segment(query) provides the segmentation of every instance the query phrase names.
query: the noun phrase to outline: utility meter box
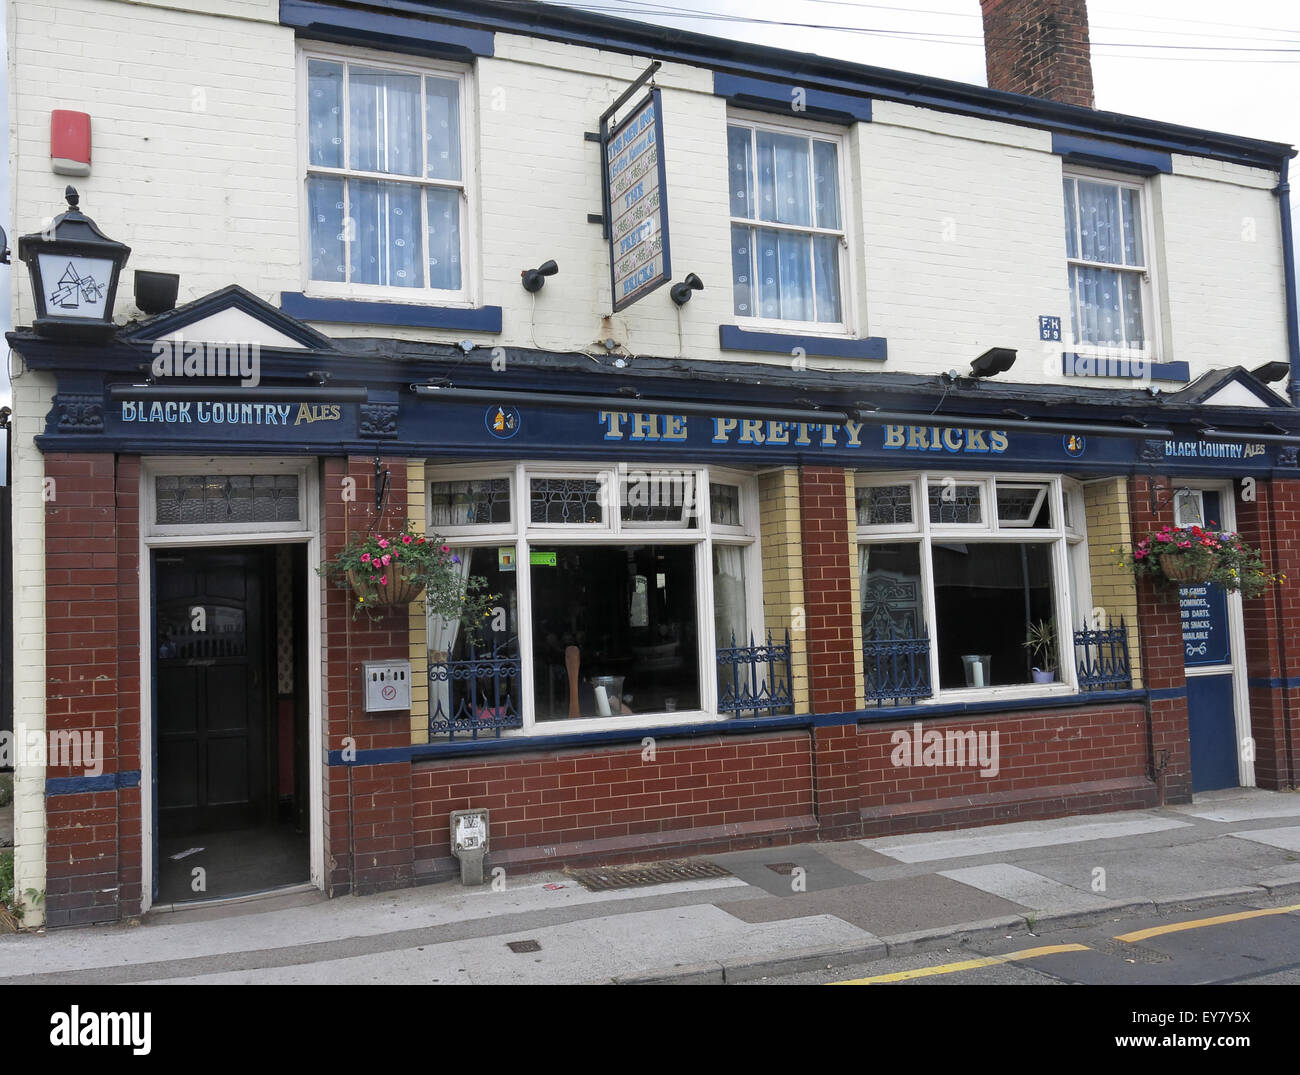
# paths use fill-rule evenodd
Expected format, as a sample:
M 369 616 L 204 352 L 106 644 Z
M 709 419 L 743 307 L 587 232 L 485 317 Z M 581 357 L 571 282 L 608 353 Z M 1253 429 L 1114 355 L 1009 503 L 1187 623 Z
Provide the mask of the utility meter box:
M 411 706 L 411 673 L 409 661 L 363 662 L 365 712 L 377 712 L 409 710 Z

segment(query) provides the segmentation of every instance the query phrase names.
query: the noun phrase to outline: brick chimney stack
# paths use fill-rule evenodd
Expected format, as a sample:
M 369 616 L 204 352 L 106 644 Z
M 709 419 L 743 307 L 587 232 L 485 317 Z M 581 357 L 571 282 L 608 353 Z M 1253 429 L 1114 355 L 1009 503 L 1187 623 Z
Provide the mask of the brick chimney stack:
M 1067 104 L 1094 107 L 1094 97 L 1086 0 L 981 0 L 988 84 L 990 88 L 1045 98 Z

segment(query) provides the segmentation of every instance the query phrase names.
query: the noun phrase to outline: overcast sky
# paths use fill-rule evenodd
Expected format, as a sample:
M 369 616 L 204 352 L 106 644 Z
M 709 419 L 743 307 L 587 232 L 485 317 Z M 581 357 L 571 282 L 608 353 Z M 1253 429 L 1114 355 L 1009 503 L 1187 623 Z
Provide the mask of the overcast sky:
M 1097 108 L 1291 144 L 1300 144 L 1300 0 L 1088 0 Z M 871 64 L 981 84 L 986 83 L 979 0 L 711 0 L 563 0 L 572 6 Z M 3 224 L 10 235 L 37 227 L 39 221 L 20 221 L 12 228 L 7 218 Z M 0 205 L 8 216 L 10 180 L 6 171 L 0 191 Z M 8 405 L 7 369 L 0 372 L 0 404 Z M 1291 200 L 1300 216 L 1300 179 L 1298 175 Z M 7 269 L 0 268 L 0 284 L 8 297 Z M 0 108 L 4 108 L 5 85 L 0 79 Z M 7 329 L 8 301 L 0 309 Z M 5 26 L 0 19 L 0 48 Z

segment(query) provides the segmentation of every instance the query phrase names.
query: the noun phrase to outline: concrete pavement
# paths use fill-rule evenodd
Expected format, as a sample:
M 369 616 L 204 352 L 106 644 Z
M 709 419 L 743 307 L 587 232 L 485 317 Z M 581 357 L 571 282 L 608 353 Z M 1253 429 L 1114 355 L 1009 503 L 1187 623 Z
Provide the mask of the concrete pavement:
M 1189 806 L 1031 822 L 880 839 L 786 846 L 707 857 L 731 871 L 728 877 L 591 893 L 564 872 L 505 877 L 504 890 L 447 883 L 366 897 L 326 900 L 312 891 L 150 915 L 143 922 L 0 937 L 0 983 L 563 983 L 659 981 L 732 982 L 962 945 L 978 938 L 1041 935 L 1077 925 L 1164 914 L 1230 900 L 1261 907 L 1300 902 L 1300 794 L 1236 789 L 1201 795 Z

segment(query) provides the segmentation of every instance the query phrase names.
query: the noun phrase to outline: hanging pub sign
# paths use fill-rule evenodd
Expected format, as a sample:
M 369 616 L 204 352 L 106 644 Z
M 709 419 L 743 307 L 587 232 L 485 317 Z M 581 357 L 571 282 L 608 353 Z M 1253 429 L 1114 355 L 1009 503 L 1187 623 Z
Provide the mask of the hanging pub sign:
M 602 135 L 605 208 L 610 254 L 613 309 L 618 312 L 670 280 L 670 261 L 662 115 L 660 91 L 654 87 L 626 118 Z

